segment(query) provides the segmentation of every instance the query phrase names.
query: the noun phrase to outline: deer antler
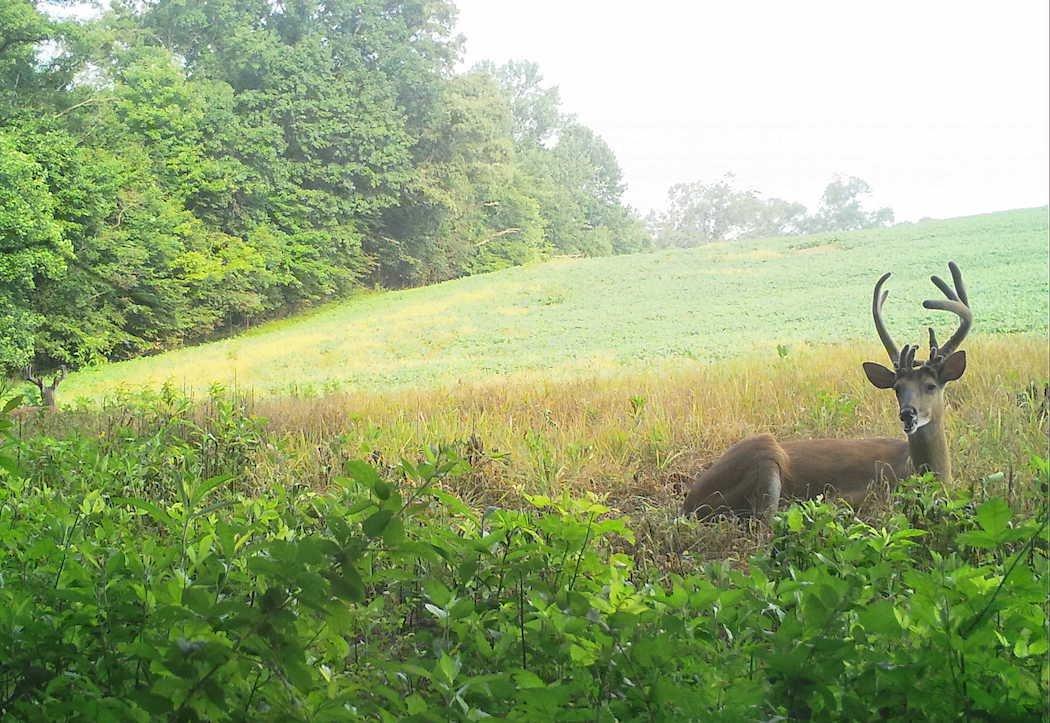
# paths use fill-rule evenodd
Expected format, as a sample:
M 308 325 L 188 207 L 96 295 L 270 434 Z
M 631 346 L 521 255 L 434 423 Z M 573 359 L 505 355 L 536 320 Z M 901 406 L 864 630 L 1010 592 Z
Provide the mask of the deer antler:
M 898 366 L 900 354 L 888 331 L 882 318 L 882 307 L 890 291 L 882 291 L 882 286 L 891 275 L 888 271 L 878 281 L 875 286 L 873 295 L 872 310 L 875 326 L 879 336 L 894 366 Z
M 972 324 L 972 313 L 969 307 L 967 294 L 960 270 L 954 261 L 950 261 L 949 266 L 955 288 L 953 289 L 938 276 L 931 276 L 931 281 L 946 295 L 946 299 L 925 300 L 922 305 L 927 309 L 949 311 L 957 315 L 960 320 L 959 327 L 943 346 L 937 347 L 935 334 L 930 327 L 930 355 L 929 362 L 934 363 L 949 356 L 956 351 L 959 345 L 966 337 Z
M 895 371 L 899 373 L 909 371 L 916 366 L 915 357 L 918 349 L 918 345 L 905 345 L 901 351 L 898 361 L 895 366 Z

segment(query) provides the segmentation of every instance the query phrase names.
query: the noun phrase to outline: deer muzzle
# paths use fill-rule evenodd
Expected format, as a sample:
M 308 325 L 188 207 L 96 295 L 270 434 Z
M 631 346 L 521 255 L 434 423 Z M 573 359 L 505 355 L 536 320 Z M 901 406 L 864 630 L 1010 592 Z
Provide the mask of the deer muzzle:
M 916 409 L 911 406 L 901 407 L 899 418 L 903 425 L 905 434 L 910 434 L 915 431 L 918 425 L 918 414 Z

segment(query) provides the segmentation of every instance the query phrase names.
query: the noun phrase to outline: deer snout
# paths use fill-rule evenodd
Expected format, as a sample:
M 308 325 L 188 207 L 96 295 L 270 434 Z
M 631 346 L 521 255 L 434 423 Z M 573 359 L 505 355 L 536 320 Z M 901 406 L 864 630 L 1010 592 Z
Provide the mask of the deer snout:
M 913 433 L 918 427 L 919 423 L 917 410 L 912 406 L 908 405 L 901 408 L 899 417 L 901 421 L 905 433 L 909 435 Z

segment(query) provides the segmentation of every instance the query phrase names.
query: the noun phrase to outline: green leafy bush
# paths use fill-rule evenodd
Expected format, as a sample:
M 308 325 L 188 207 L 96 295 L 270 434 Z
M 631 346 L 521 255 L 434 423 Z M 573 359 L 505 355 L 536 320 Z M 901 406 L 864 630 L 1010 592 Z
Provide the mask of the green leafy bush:
M 253 439 L 251 422 L 230 407 L 220 430 L 192 428 L 157 402 L 154 423 L 96 438 L 7 440 L 0 456 L 0 714 L 16 720 L 450 720 L 771 720 L 1031 720 L 1042 712 L 1047 693 L 1046 518 L 1017 519 L 1001 499 L 976 502 L 947 494 L 929 480 L 913 480 L 899 490 L 894 513 L 874 527 L 838 505 L 814 502 L 793 506 L 776 517 L 769 549 L 740 571 L 718 563 L 684 577 L 638 566 L 613 543 L 634 538 L 625 521 L 595 499 L 530 497 L 524 509 L 473 509 L 447 490 L 468 465 L 445 449 L 429 450 L 388 470 L 351 460 L 329 490 L 250 486 L 235 451 Z M 1036 459 L 1036 482 L 1046 485 L 1047 465 Z

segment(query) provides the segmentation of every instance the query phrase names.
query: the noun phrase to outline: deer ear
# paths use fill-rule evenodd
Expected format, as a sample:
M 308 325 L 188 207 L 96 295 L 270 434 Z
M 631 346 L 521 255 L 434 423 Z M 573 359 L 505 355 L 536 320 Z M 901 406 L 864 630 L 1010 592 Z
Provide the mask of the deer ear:
M 893 371 L 879 364 L 872 362 L 864 362 L 863 368 L 866 375 L 871 384 L 877 388 L 882 389 L 892 388 L 896 377 Z
M 965 351 L 956 351 L 947 358 L 940 366 L 938 373 L 939 380 L 942 384 L 951 381 L 959 379 L 963 374 L 966 368 L 966 355 Z

